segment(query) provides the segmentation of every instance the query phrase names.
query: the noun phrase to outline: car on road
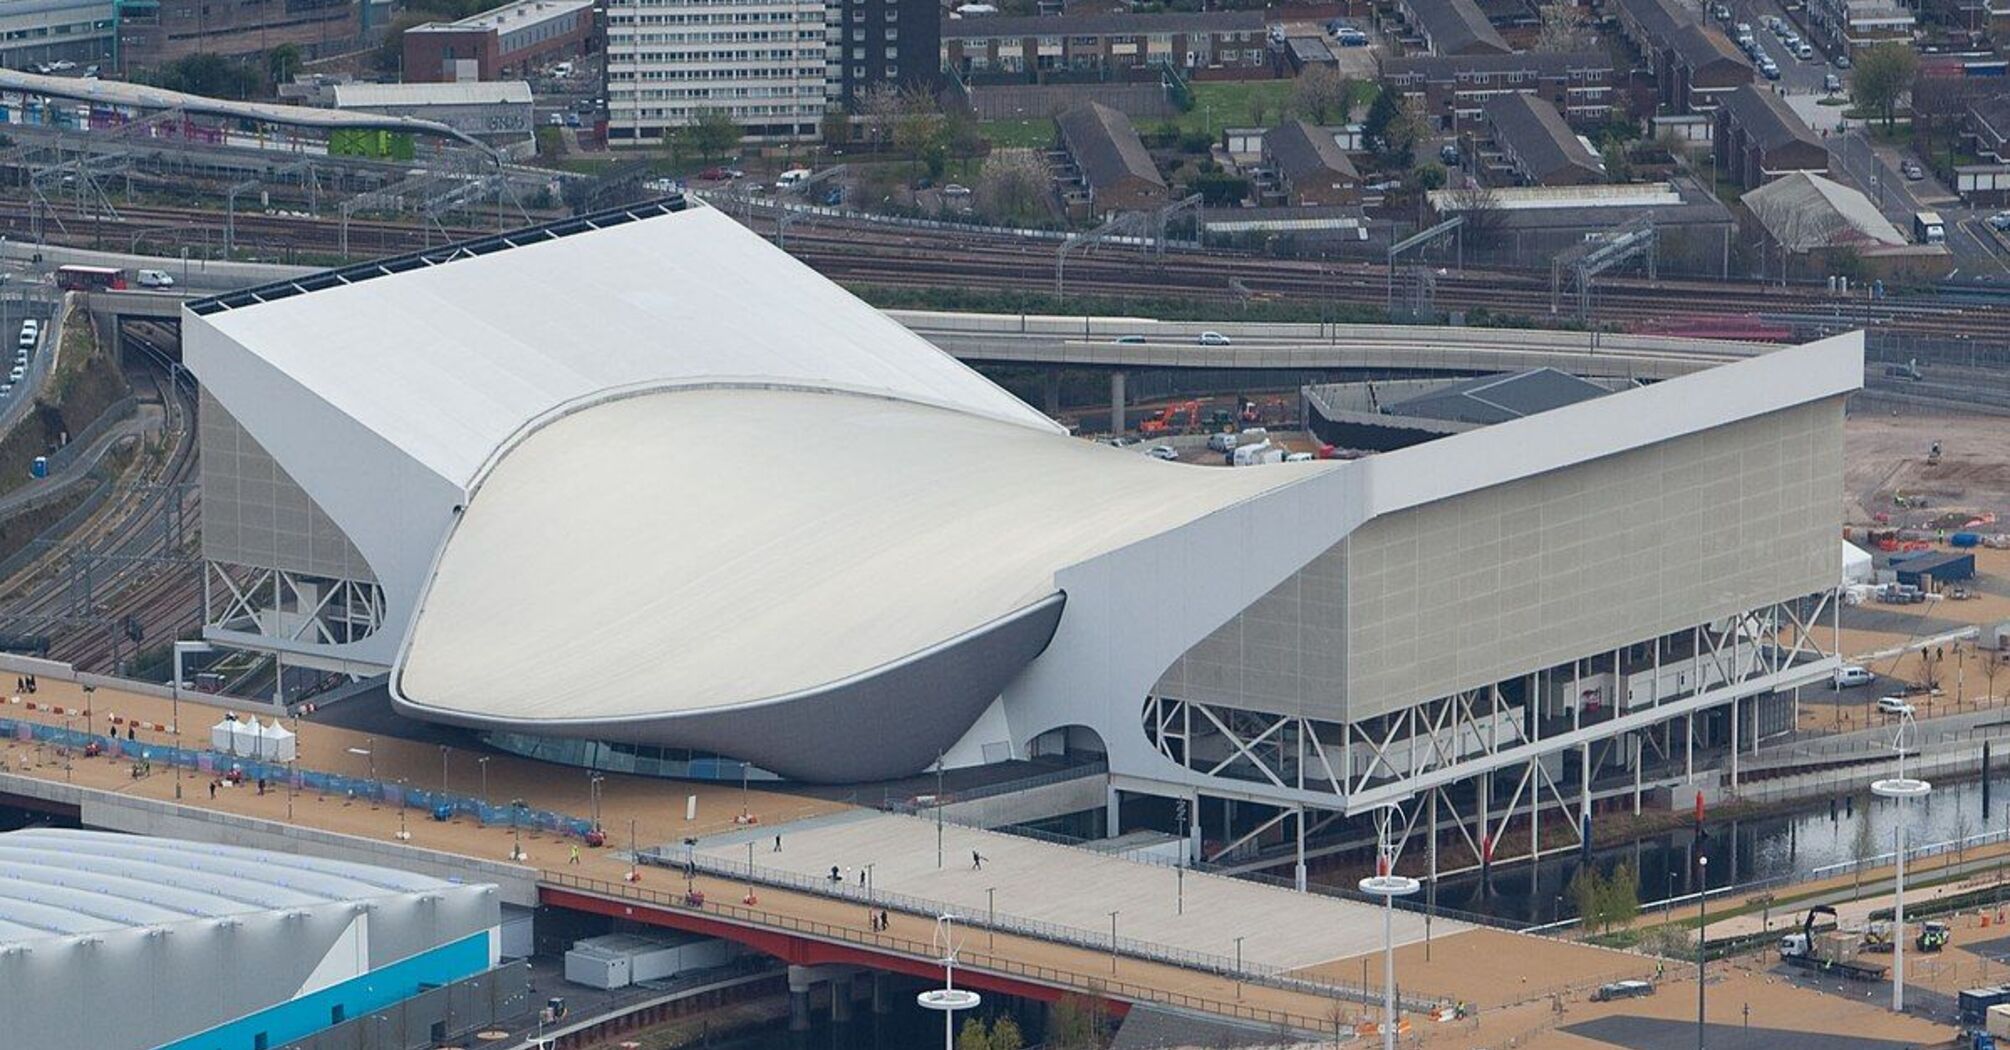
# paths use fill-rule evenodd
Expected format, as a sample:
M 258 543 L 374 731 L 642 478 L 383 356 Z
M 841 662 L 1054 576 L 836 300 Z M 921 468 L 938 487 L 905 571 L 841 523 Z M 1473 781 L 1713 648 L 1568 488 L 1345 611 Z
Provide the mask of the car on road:
M 1797 57 L 1804 61 L 1812 61 L 1817 55 L 1811 45 L 1804 41 L 1796 44 L 1794 49 Z
M 152 288 L 171 288 L 175 286 L 175 281 L 173 277 L 164 271 L 156 269 L 141 269 L 135 272 L 137 283 L 143 287 Z
M 1886 696 L 1878 699 L 1876 703 L 1877 710 L 1882 713 L 1903 715 L 1910 714 L 1914 711 L 1913 705 L 1901 696 Z
M 1219 332 L 1208 330 L 1201 333 L 1198 339 L 1199 345 L 1212 346 L 1226 346 L 1231 344 L 1230 338 Z
M 560 113 L 554 112 L 549 115 L 547 122 L 549 126 L 560 127 L 564 126 L 564 115 Z
M 1985 222 L 1993 229 L 2003 232 L 2010 232 L 2010 211 L 2003 211 L 1991 216 Z
M 1459 146 L 1455 143 L 1447 142 L 1441 146 L 1439 157 L 1441 162 L 1448 167 L 1455 167 L 1460 164 L 1461 158 Z
M 1847 54 L 1838 53 L 1834 60 L 1834 64 L 1838 69 L 1845 70 L 1850 69 L 1852 64 L 1850 59 Z
M 1908 159 L 1901 163 L 1900 168 L 1901 175 L 1908 181 L 1921 181 L 1924 177 L 1924 172 L 1920 165 L 1915 161 Z
M 1180 458 L 1178 451 L 1169 445 L 1156 445 L 1147 450 L 1146 454 L 1157 459 L 1169 461 L 1176 461 Z
M 1834 73 L 1827 73 L 1824 79 L 1824 90 L 1831 94 L 1839 93 L 1842 89 L 1842 85 L 1840 77 Z
M 1837 689 L 1851 688 L 1869 684 L 1875 679 L 1875 675 L 1869 669 L 1859 665 L 1847 665 L 1837 669 L 1834 675 L 1834 684 Z
M 1743 22 L 1738 22 L 1735 26 L 1735 32 L 1740 36 L 1750 35 L 1753 31 L 1752 27 L 1749 23 Z
M 21 382 L 25 375 L 25 366 L 17 365 L 10 370 L 8 377 L 8 381 L 12 383 L 17 383 Z
M 1712 11 L 1712 16 L 1719 22 L 1729 23 L 1733 16 L 1729 7 L 1721 3 L 1713 6 Z
M 1769 58 L 1759 63 L 1759 70 L 1764 77 L 1770 80 L 1779 80 L 1781 76 L 1781 71 L 1779 66 Z
M 1113 341 L 1122 345 L 1143 344 L 1147 342 L 1146 336 L 1139 334 L 1127 334 L 1120 336 Z

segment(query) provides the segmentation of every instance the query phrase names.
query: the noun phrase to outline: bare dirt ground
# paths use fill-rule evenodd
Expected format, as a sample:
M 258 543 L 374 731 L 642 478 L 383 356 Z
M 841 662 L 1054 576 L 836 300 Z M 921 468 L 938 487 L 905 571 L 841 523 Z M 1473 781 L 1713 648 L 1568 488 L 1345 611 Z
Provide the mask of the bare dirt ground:
M 1845 424 L 1845 520 L 1854 524 L 1871 524 L 1879 513 L 1888 514 L 1893 524 L 1924 526 L 1952 510 L 1995 515 L 1999 521 L 2010 521 L 2010 419 L 1980 415 L 1893 416 L 1853 411 Z M 1898 508 L 1893 501 L 1894 494 L 1926 497 L 1925 509 Z M 1926 462 L 1932 441 L 1942 441 L 1943 459 L 1931 467 Z

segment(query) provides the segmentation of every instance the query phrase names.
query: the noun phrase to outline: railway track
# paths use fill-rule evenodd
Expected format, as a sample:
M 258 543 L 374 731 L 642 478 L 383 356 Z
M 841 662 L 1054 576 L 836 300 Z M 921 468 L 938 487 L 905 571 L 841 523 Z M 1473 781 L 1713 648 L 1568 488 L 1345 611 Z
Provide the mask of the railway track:
M 169 333 L 136 326 L 127 337 L 139 343 L 141 356 L 153 359 L 139 371 L 155 389 L 165 415 L 160 435 L 167 445 L 159 464 L 139 478 L 117 482 L 112 498 L 39 564 L 23 572 L 5 611 L 17 623 L 54 625 L 48 656 L 91 670 L 108 670 L 140 644 L 126 635 L 128 625 L 139 625 L 144 642 L 172 636 L 199 622 L 200 577 L 191 542 L 196 531 L 175 526 L 195 520 L 195 409 L 192 389 L 166 368 Z

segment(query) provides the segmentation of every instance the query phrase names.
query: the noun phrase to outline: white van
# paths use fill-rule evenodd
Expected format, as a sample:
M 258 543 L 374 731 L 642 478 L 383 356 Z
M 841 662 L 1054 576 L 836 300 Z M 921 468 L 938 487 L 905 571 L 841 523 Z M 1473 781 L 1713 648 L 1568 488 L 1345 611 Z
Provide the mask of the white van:
M 774 185 L 777 192 L 784 192 L 800 188 L 809 178 L 812 173 L 809 169 L 799 168 L 786 171 L 781 174 Z
M 22 381 L 25 375 L 25 367 L 16 364 L 9 372 L 8 379 L 9 383 L 18 383 Z
M 1207 448 L 1212 451 L 1227 453 L 1233 451 L 1237 444 L 1237 435 L 1231 432 L 1222 432 L 1209 435 Z
M 153 269 L 141 269 L 136 272 L 137 283 L 144 287 L 155 288 L 170 288 L 176 286 L 173 277 L 164 271 Z

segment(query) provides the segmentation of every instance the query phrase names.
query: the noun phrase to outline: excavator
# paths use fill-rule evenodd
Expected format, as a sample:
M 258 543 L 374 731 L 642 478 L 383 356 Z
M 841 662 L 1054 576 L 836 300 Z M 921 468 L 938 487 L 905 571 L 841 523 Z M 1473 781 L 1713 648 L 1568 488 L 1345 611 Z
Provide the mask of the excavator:
M 1138 428 L 1141 435 L 1150 436 L 1164 435 L 1175 430 L 1185 431 L 1199 429 L 1201 416 L 1201 403 L 1195 399 L 1163 407 L 1141 422 Z

